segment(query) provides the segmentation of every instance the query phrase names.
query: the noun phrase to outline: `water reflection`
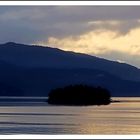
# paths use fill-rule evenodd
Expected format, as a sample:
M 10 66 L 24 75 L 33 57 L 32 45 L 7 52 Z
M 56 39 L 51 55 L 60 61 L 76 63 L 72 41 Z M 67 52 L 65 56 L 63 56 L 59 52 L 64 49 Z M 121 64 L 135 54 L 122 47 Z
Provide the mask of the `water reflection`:
M 140 99 L 134 97 L 132 101 L 131 98 L 121 98 L 122 101 L 127 100 L 124 102 L 115 103 L 105 106 L 84 106 L 80 107 L 80 106 L 76 107 L 72 106 L 68 107 L 69 106 L 50 106 L 46 105 L 38 106 L 37 105 L 33 106 L 28 105 L 22 106 L 0 106 L 0 134 L 140 134 Z M 130 102 L 125 102 L 128 101 Z

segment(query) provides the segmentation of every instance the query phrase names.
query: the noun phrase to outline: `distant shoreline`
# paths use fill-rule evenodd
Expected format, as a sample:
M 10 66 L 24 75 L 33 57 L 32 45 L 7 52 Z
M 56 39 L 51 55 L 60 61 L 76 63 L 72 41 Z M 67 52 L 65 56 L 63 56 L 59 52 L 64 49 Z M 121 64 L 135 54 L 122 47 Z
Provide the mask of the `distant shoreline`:
M 48 97 L 0 97 L 0 106 L 55 106 L 53 105 L 49 105 L 46 101 Z M 111 102 L 111 104 L 116 103 L 125 103 L 123 102 L 129 103 L 133 103 L 140 102 L 140 97 L 111 97 L 113 98 Z M 62 106 L 60 105 L 54 105 L 57 106 Z M 16 99 L 16 101 L 13 100 Z M 93 105 L 88 105 L 91 106 Z

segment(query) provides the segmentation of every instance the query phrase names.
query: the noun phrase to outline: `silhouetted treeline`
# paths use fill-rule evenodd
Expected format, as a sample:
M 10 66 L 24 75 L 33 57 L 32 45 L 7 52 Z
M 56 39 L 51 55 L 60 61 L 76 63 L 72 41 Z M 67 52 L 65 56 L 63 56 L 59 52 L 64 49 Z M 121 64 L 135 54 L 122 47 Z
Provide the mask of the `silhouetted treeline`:
M 100 87 L 95 87 L 84 85 L 72 85 L 62 88 L 58 88 L 53 90 L 49 93 L 48 102 L 50 104 L 67 105 L 106 105 L 110 103 L 111 101 L 110 96 L 111 98 L 110 93 L 107 89 Z

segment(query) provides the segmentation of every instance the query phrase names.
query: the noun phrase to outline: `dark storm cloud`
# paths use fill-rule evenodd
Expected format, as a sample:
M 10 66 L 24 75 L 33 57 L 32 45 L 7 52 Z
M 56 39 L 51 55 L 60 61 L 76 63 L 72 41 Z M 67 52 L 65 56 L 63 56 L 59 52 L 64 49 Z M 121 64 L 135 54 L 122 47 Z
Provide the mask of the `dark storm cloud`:
M 99 26 L 89 26 L 87 22 L 101 20 L 99 21 L 114 20 L 118 20 L 125 21 L 119 28 L 120 31 L 125 32 L 129 31 L 132 28 L 136 28 L 134 27 L 140 26 L 138 21 L 136 20 L 140 19 L 140 7 L 138 6 L 1 6 L 0 9 L 0 34 L 1 32 L 0 42 L 12 41 L 28 43 L 34 43 L 35 41 L 46 40 L 47 38 L 51 36 L 60 38 L 65 36 L 81 34 L 81 33 L 86 32 L 92 29 L 93 30 L 97 28 L 99 28 Z M 107 28 L 116 29 L 116 27 L 104 25 L 102 25 L 102 28 Z

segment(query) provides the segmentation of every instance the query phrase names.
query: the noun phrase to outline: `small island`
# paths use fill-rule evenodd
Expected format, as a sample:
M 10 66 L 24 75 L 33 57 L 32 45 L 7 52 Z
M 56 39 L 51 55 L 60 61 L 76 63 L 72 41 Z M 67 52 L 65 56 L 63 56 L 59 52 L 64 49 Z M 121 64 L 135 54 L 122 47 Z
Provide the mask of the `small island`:
M 49 104 L 58 105 L 78 105 L 76 106 L 85 105 L 107 105 L 111 103 L 111 97 L 110 93 L 107 89 L 100 87 L 96 87 L 85 85 L 72 85 L 62 88 L 58 88 L 50 91 L 48 98 L 48 102 Z

